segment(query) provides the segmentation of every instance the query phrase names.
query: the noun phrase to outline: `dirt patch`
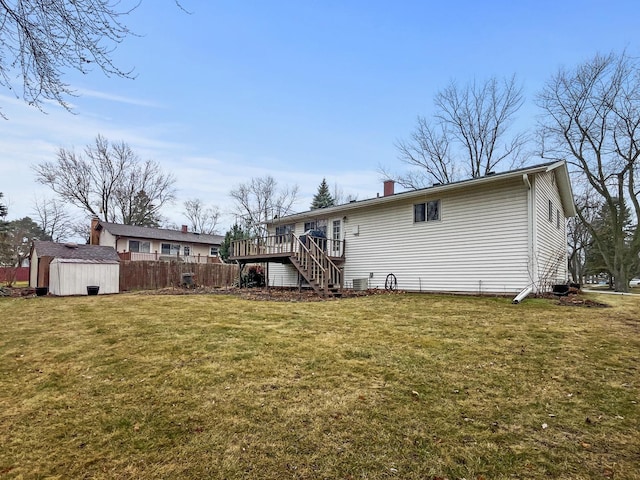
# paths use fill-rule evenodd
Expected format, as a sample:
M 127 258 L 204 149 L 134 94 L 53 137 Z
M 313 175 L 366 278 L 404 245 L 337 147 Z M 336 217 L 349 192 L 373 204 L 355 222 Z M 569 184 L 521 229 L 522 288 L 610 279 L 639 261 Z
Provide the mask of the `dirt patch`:
M 398 291 L 390 292 L 373 289 L 363 291 L 347 290 L 340 291 L 340 297 L 322 297 L 310 289 L 304 289 L 300 291 L 296 288 L 282 288 L 272 287 L 268 289 L 264 288 L 242 288 L 234 287 L 222 288 L 200 287 L 189 288 L 175 287 L 171 287 L 155 290 L 137 292 L 137 294 L 144 295 L 190 295 L 213 294 L 234 295 L 248 300 L 265 301 L 306 302 L 333 301 L 342 298 L 348 298 L 384 294 L 402 294 Z
M 579 295 L 567 295 L 567 296 L 558 297 L 557 304 L 563 306 L 579 307 L 596 308 L 609 308 L 610 306 L 604 303 L 597 302 L 589 299 L 584 298 Z

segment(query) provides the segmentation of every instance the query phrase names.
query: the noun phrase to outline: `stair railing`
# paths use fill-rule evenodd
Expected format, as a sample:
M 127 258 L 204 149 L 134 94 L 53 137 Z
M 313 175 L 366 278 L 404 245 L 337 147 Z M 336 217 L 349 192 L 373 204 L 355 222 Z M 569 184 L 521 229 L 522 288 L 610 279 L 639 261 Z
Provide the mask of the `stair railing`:
M 318 238 L 307 236 L 307 242 L 303 242 L 300 238 L 296 236 L 297 241 L 300 246 L 298 258 L 301 265 L 320 286 L 325 293 L 328 294 L 330 284 L 342 286 L 340 269 L 335 264 L 328 256 L 325 251 L 326 239 Z

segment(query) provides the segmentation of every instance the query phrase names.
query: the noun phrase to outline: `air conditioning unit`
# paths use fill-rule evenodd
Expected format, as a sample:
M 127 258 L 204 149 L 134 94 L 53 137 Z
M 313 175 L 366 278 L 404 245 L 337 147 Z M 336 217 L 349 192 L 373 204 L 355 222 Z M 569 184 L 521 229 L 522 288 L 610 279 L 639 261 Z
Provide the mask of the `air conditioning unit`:
M 367 278 L 355 278 L 357 279 L 353 279 L 353 288 L 354 290 L 363 291 L 368 289 L 368 285 L 369 279 Z

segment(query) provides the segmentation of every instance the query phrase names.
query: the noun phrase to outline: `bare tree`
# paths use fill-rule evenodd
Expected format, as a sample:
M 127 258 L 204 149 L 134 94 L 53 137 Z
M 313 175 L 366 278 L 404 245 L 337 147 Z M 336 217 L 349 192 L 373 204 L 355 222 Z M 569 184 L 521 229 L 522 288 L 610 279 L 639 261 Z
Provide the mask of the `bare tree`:
M 183 215 L 189 220 L 191 230 L 198 233 L 209 234 L 213 234 L 217 233 L 216 228 L 221 215 L 218 206 L 205 206 L 202 200 L 197 198 L 185 200 Z
M 41 199 L 35 198 L 33 206 L 33 210 L 34 216 L 39 226 L 46 235 L 56 242 L 61 242 L 66 240 L 74 233 L 71 227 L 71 215 L 64 209 L 64 204 L 56 199 Z
M 89 215 L 111 222 L 148 226 L 158 223 L 161 208 L 175 199 L 175 179 L 173 175 L 163 173 L 158 163 L 150 160 L 142 161 L 125 142 L 112 144 L 99 134 L 93 145 L 88 145 L 84 150 L 84 154 L 78 154 L 73 149 L 60 148 L 56 162 L 45 162 L 34 167 L 37 181 L 51 188 L 62 200 L 83 210 Z
M 384 177 L 393 179 L 407 188 L 420 188 L 433 183 L 448 183 L 459 179 L 464 175 L 471 177 L 483 176 L 509 162 L 509 169 L 524 163 L 523 152 L 529 138 L 520 132 L 509 136 L 509 130 L 523 102 L 522 88 L 513 77 L 500 81 L 494 77 L 482 83 L 473 82 L 463 87 L 453 82 L 435 96 L 436 109 L 432 119 L 419 116 L 416 127 L 409 140 L 400 140 L 396 142 L 400 160 L 412 169 L 404 175 L 391 176 L 386 170 L 380 170 Z
M 332 196 L 334 200 L 335 205 L 339 205 L 351 202 L 352 201 L 357 201 L 359 195 L 355 194 L 345 194 L 343 189 L 335 182 L 332 191 Z
M 587 227 L 583 221 L 578 217 L 573 217 L 568 220 L 567 227 L 568 259 L 568 268 L 574 282 L 583 283 L 587 270 L 587 254 L 591 244 L 591 236 Z
M 457 172 L 459 168 L 451 155 L 451 142 L 450 135 L 444 124 L 433 125 L 424 117 L 418 115 L 416 128 L 411 135 L 410 140 L 400 140 L 396 142 L 400 160 L 413 169 L 406 174 L 397 176 L 395 180 L 405 188 L 414 189 L 420 188 L 432 183 L 449 183 L 457 179 Z
M 640 210 L 638 177 L 640 166 L 640 73 L 638 62 L 625 54 L 598 55 L 570 70 L 562 69 L 548 81 L 537 101 L 546 114 L 541 126 L 542 156 L 552 159 L 565 159 L 574 166 L 579 179 L 578 185 L 585 184 L 597 197 L 593 200 L 603 208 L 601 216 L 607 219 L 607 228 L 602 228 L 588 216 L 587 204 L 578 209 L 578 216 L 587 227 L 595 245 L 599 251 L 608 271 L 614 276 L 615 290 L 628 292 L 628 279 L 638 267 L 640 250 L 640 233 L 637 226 Z
M 52 100 L 69 110 L 66 97 L 73 95 L 73 90 L 63 79 L 64 72 L 70 68 L 86 74 L 96 67 L 106 74 L 132 79 L 131 71 L 122 70 L 114 65 L 111 56 L 113 49 L 132 33 L 120 20 L 139 4 L 134 1 L 131 10 L 118 10 L 122 3 L 105 0 L 50 0 L 46 2 L 39 0 L 18 0 L 11 2 L 0 0 L 0 85 L 15 93 L 17 97 L 22 96 L 27 103 L 41 109 L 45 101 Z M 18 88 L 14 83 L 12 70 L 17 67 L 23 84 Z
M 240 184 L 229 193 L 235 204 L 235 213 L 240 217 L 243 229 L 254 235 L 261 235 L 266 233 L 265 224 L 270 219 L 292 213 L 292 208 L 297 199 L 299 189 L 297 185 L 279 189 L 276 180 L 268 174 L 266 177 L 252 178 L 248 183 Z
M 461 90 L 454 82 L 436 96 L 435 102 L 439 110 L 436 116 L 448 129 L 466 153 L 470 177 L 476 177 L 484 175 L 492 171 L 504 161 L 510 160 L 512 165 L 520 162 L 520 155 L 527 138 L 524 134 L 518 134 L 508 138 L 506 134 L 523 102 L 522 87 L 517 84 L 515 76 L 499 82 L 495 77 L 479 85 L 474 82 Z

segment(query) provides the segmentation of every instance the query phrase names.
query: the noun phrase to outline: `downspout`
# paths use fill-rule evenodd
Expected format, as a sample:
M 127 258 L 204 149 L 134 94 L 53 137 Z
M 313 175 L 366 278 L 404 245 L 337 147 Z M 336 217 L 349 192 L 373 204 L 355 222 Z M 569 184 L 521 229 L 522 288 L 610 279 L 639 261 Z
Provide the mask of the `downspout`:
M 535 215 L 536 210 L 535 208 L 534 187 L 528 174 L 524 173 L 523 176 L 523 182 L 527 189 L 527 249 L 528 263 L 527 267 L 529 271 L 530 279 L 530 284 L 525 289 L 529 288 L 529 291 L 525 296 L 529 294 L 531 290 L 535 290 L 538 280 L 538 274 L 536 266 L 536 261 L 535 257 L 536 245 L 535 224 L 536 226 Z

